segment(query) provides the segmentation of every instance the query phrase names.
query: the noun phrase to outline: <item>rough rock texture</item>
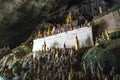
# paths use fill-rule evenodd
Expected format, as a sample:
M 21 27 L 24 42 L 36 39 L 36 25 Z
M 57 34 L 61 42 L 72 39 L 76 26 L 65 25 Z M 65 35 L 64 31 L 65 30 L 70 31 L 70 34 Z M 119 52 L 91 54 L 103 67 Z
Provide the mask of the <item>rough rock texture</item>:
M 120 27 L 120 9 L 118 10 L 117 10 L 106 15 L 96 20 L 95 21 L 96 26 L 98 24 L 99 24 L 103 25 L 106 29 L 110 30 L 115 29 L 119 29 Z M 105 24 L 102 24 L 103 23 Z
M 92 1 L 94 0 L 0 0 L 0 41 L 0 47 L 7 46 L 11 46 L 9 47 L 13 48 L 17 46 L 23 42 L 27 40 L 31 33 L 36 27 L 37 26 L 42 22 L 59 23 L 63 23 L 65 19 L 66 15 L 70 9 L 74 11 L 74 14 L 78 14 L 80 13 L 88 18 L 93 16 L 96 14 L 97 14 L 98 9 L 98 5 L 101 5 L 95 1 L 97 1 L 98 0 Z M 109 1 L 103 1 L 108 4 L 103 4 L 104 7 L 108 5 Z
M 106 30 L 110 31 L 113 30 L 120 30 L 120 9 L 118 10 L 117 10 L 106 15 L 100 18 L 95 20 L 95 24 L 97 27 L 96 31 L 94 32 L 96 32 L 95 35 L 97 32 L 98 35 L 105 31 Z

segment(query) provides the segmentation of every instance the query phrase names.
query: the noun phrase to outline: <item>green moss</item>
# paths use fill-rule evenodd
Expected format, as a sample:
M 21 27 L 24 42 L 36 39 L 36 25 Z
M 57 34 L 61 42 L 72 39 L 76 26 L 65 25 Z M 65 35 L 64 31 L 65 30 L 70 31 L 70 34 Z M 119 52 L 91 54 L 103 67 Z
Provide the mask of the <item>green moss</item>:
M 12 64 L 12 68 L 16 67 L 20 64 L 18 60 L 17 60 Z
M 109 34 L 111 40 L 112 39 L 120 38 L 120 31 L 117 31 Z
M 83 59 L 87 62 L 87 66 L 91 65 L 90 64 L 90 60 L 91 61 L 95 62 L 93 63 L 100 62 L 102 66 L 104 66 L 106 61 L 109 61 L 112 67 L 113 66 L 117 66 L 118 67 L 119 66 L 120 68 L 120 64 L 119 60 L 120 62 L 120 57 L 119 53 L 120 45 L 119 47 L 120 43 L 119 41 L 120 39 L 118 39 L 116 40 L 103 41 L 102 44 L 101 44 L 98 46 L 93 47 L 88 51 L 86 55 L 84 55 Z

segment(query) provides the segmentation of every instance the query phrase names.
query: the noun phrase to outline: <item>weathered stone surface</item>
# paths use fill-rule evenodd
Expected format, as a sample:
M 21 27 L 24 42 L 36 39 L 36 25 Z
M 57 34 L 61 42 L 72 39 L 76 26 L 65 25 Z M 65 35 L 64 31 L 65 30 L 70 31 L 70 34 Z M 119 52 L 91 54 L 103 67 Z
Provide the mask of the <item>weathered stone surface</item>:
M 113 16 L 115 20 L 115 24 L 117 29 L 120 29 L 120 9 L 118 10 L 114 12 L 113 11 Z
M 104 32 L 106 30 L 116 30 L 120 29 L 120 14 L 119 13 L 120 9 L 118 10 L 117 10 L 106 15 L 96 20 L 95 19 L 95 24 L 99 26 L 98 27 L 97 31 L 100 33 Z
M 30 35 L 32 31 L 36 29 L 36 25 L 37 27 L 41 22 L 56 23 L 63 23 L 65 20 L 65 18 L 69 10 L 72 10 L 74 13 L 75 16 L 77 13 L 77 17 L 80 15 L 84 16 L 87 18 L 91 18 L 98 13 L 98 4 L 96 1 L 86 0 L 0 0 L 0 41 L 0 47 L 8 46 L 9 44 L 10 48 L 13 48 L 26 41 Z M 110 2 L 105 2 L 108 3 Z

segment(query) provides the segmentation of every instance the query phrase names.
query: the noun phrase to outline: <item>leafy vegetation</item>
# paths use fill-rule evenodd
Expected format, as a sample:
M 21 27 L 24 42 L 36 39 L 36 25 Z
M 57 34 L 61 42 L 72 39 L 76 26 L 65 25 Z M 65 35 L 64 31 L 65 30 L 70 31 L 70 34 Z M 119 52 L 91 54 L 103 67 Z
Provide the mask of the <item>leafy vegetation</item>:
M 17 67 L 20 63 L 17 59 L 14 63 L 13 61 L 12 68 L 13 68 Z
M 109 34 L 111 40 L 112 39 L 120 38 L 120 31 L 117 31 Z
M 120 67 L 120 61 L 119 63 L 120 59 L 120 53 L 119 55 L 120 46 L 120 42 L 119 41 L 120 39 L 115 39 L 117 40 L 113 40 L 105 41 L 101 42 L 99 46 L 92 47 L 87 53 L 88 54 L 84 55 L 83 59 L 87 62 L 88 66 L 87 64 L 88 67 L 90 65 L 90 61 L 95 62 L 93 63 L 100 62 L 102 66 L 104 66 L 106 61 L 109 61 L 112 67 L 113 66 Z

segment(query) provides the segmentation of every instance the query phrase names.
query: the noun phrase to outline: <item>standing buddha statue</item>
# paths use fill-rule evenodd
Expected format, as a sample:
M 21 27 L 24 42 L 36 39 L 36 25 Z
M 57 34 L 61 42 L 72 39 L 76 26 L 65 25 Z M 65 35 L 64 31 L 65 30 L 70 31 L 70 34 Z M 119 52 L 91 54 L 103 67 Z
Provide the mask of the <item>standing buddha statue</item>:
M 42 47 L 42 51 L 45 52 L 46 52 L 46 42 L 44 40 L 44 43 Z
M 47 35 L 50 36 L 51 35 L 51 31 L 49 26 L 48 28 Z
M 77 36 L 76 34 L 75 45 L 75 50 L 78 51 L 79 49 L 79 41 Z
M 70 24 L 72 21 L 72 15 L 71 10 L 67 16 L 66 21 L 67 24 Z
M 98 46 L 99 44 L 97 36 L 95 39 L 95 46 Z
M 99 12 L 100 14 L 103 13 L 102 8 L 103 7 L 99 6 Z
M 102 40 L 105 40 L 105 37 L 103 31 L 101 35 Z
M 61 32 L 60 29 L 60 24 L 57 24 L 57 31 L 58 29 L 57 33 L 59 34 Z
M 38 35 L 37 37 L 40 38 L 42 37 L 41 32 L 39 30 Z
M 111 39 L 109 37 L 108 31 L 106 30 L 105 30 L 105 35 L 107 40 Z

